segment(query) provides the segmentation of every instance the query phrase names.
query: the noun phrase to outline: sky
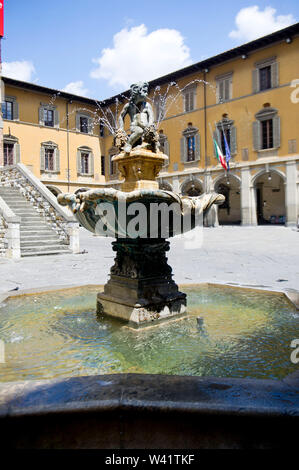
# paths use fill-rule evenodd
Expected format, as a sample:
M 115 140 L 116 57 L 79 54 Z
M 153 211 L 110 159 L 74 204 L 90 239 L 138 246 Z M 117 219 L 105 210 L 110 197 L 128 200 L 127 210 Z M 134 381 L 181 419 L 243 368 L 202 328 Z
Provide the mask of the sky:
M 232 1 L 215 0 L 211 1 L 191 0 L 153 0 L 149 2 L 132 0 L 128 2 L 121 0 L 53 0 L 49 2 L 37 0 L 4 0 L 5 29 L 2 44 L 3 75 L 80 95 L 98 99 L 108 98 L 129 88 L 131 83 L 141 80 L 151 80 L 265 35 L 299 21 L 299 0 Z

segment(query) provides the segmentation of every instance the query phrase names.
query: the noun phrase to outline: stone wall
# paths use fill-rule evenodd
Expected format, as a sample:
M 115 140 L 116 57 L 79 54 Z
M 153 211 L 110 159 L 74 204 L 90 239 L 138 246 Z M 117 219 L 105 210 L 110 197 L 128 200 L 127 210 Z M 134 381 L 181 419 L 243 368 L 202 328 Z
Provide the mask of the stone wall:
M 5 218 L 0 215 L 0 257 L 4 257 L 6 255 L 6 251 L 8 246 L 7 238 L 7 232 L 8 226 L 4 219 Z

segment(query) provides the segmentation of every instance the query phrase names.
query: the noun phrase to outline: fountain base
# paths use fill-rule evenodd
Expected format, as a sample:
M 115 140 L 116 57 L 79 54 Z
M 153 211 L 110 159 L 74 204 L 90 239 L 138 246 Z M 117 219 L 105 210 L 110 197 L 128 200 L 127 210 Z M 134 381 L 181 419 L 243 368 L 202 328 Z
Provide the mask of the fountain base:
M 111 278 L 104 287 L 104 292 L 97 295 L 97 308 L 98 314 L 110 315 L 136 324 L 140 324 L 172 317 L 184 313 L 186 309 L 186 295 L 179 291 L 178 287 L 172 278 L 172 270 L 167 261 L 166 253 L 169 249 L 169 243 L 163 239 L 120 239 L 112 243 L 113 249 L 117 254 L 114 265 L 111 269 Z

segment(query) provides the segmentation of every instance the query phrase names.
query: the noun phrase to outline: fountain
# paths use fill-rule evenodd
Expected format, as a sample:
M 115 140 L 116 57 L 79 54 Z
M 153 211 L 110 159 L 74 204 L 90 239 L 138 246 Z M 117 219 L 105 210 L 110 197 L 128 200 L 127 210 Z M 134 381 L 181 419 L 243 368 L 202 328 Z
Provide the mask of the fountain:
M 98 189 L 72 194 L 60 194 L 57 201 L 62 205 L 69 205 L 78 220 L 86 229 L 104 236 L 115 236 L 117 240 L 113 244 L 113 249 L 116 253 L 115 263 L 111 270 L 110 279 L 104 288 L 104 292 L 98 294 L 98 312 L 121 318 L 135 324 L 143 324 L 150 321 L 159 320 L 183 314 L 186 309 L 186 295 L 180 291 L 172 278 L 172 271 L 167 262 L 166 253 L 169 249 L 169 242 L 165 239 L 175 235 L 182 234 L 195 228 L 202 220 L 202 215 L 206 214 L 213 204 L 221 204 L 225 200 L 223 195 L 212 193 L 196 197 L 182 197 L 171 191 L 159 190 L 156 178 L 168 157 L 159 151 L 159 138 L 154 122 L 154 114 L 150 103 L 146 101 L 148 93 L 148 82 L 132 84 L 130 101 L 124 105 L 119 117 L 119 128 L 116 133 L 115 144 L 121 152 L 113 157 L 124 180 L 120 191 L 115 189 Z M 124 129 L 125 115 L 129 115 L 131 121 L 129 137 Z
M 148 87 L 145 82 L 131 86 L 131 98 L 122 110 L 114 141 L 120 152 L 114 158 L 124 179 L 121 189 L 102 189 L 59 195 L 59 203 L 70 207 L 80 224 L 89 231 L 116 238 L 112 243 L 116 256 L 109 280 L 100 294 L 98 286 L 52 289 L 45 292 L 10 292 L 0 298 L 0 395 L 1 443 L 8 448 L 196 449 L 209 448 L 264 448 L 295 447 L 297 436 L 293 431 L 299 416 L 299 378 L 295 354 L 290 348 L 296 348 L 298 335 L 298 309 L 281 293 L 207 284 L 185 286 L 182 293 L 172 278 L 172 271 L 167 262 L 168 239 L 177 235 L 196 234 L 204 216 L 214 204 L 223 203 L 223 196 L 211 193 L 196 197 L 182 197 L 171 191 L 160 190 L 155 179 L 167 157 L 160 151 L 151 106 L 146 101 Z M 124 131 L 124 119 L 127 114 L 131 117 L 130 136 Z M 1 361 L 1 344 L 5 346 L 6 362 Z M 189 297 L 186 311 L 186 292 Z

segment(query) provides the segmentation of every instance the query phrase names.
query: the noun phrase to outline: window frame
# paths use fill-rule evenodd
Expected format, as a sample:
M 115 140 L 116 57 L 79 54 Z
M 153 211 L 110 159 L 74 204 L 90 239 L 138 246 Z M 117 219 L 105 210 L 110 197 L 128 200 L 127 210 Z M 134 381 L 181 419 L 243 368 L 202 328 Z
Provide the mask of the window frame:
M 188 165 L 189 164 L 195 163 L 200 161 L 200 138 L 199 129 L 195 127 L 191 126 L 189 126 L 182 132 L 181 143 L 181 162 Z M 188 139 L 194 137 L 195 152 L 194 153 L 194 159 L 188 159 Z
M 265 107 L 257 113 L 255 115 L 256 120 L 253 123 L 253 150 L 261 153 L 260 157 L 265 153 L 271 152 L 275 152 L 280 146 L 280 118 L 278 114 L 278 109 L 270 107 Z M 263 143 L 262 122 L 267 120 L 272 120 L 272 147 L 263 148 Z
M 76 115 L 76 131 L 83 134 L 89 135 L 93 135 L 93 117 L 89 114 L 86 111 L 85 113 L 81 112 L 77 112 Z M 87 120 L 87 132 L 82 131 L 81 128 L 81 118 L 86 118 Z
M 58 145 L 55 142 L 49 141 L 45 142 L 41 142 L 40 156 L 40 170 L 42 173 L 49 174 L 56 174 L 60 173 L 60 153 Z M 53 169 L 49 169 L 49 159 L 48 162 L 48 166 L 46 169 L 46 152 L 50 150 L 53 151 Z
M 15 165 L 20 162 L 20 146 L 18 138 L 10 134 L 4 134 L 3 137 L 3 167 L 6 166 L 10 166 Z M 13 145 L 13 163 L 8 165 L 9 164 L 4 165 L 4 146 L 7 145 Z
M 216 85 L 216 102 L 217 104 L 221 104 L 231 100 L 232 99 L 233 91 L 233 72 L 229 72 L 215 77 Z M 221 86 L 223 87 L 224 97 L 221 97 Z M 227 90 L 228 94 L 228 97 L 226 93 L 225 93 Z
M 183 100 L 183 107 L 184 113 L 194 112 L 196 109 L 196 104 L 197 86 L 193 84 L 186 87 L 186 88 L 182 90 Z
M 51 105 L 44 103 L 40 103 L 39 112 L 39 125 L 42 126 L 49 128 L 59 128 L 59 114 L 57 106 Z M 53 125 L 46 124 L 45 117 L 45 111 L 52 111 L 53 113 Z M 51 121 L 46 121 L 49 122 Z
M 254 64 L 254 68 L 252 72 L 252 81 L 253 93 L 263 92 L 270 90 L 279 86 L 279 64 L 275 55 L 274 57 L 267 58 L 257 62 Z M 261 88 L 260 71 L 266 67 L 270 67 L 270 88 Z
M 19 119 L 19 105 L 17 101 L 17 98 L 13 96 L 10 96 L 6 95 L 1 105 L 1 110 L 2 118 L 9 121 L 18 121 Z M 4 116 L 3 109 L 3 105 L 6 103 L 10 103 L 12 106 L 12 115 L 11 119 L 8 118 Z
M 94 177 L 94 158 L 93 151 L 90 147 L 86 146 L 82 146 L 77 149 L 77 174 L 78 176 L 87 177 Z M 88 155 L 88 173 L 84 172 L 82 172 L 82 159 L 83 155 Z

